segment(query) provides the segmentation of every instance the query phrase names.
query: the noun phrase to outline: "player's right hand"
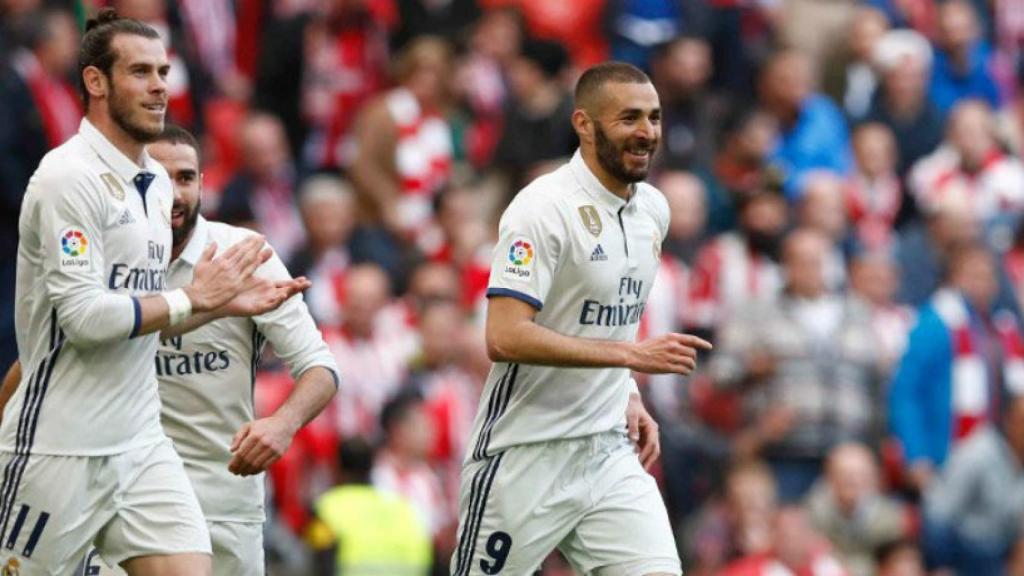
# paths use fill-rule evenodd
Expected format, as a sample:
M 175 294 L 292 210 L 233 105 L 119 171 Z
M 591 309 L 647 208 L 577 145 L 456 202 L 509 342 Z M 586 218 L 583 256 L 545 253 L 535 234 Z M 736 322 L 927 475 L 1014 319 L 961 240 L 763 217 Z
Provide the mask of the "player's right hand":
M 257 268 L 271 257 L 273 251 L 265 246 L 265 238 L 260 235 L 254 235 L 230 247 L 222 254 L 214 259 L 217 244 L 211 243 L 204 251 L 195 268 L 193 282 L 184 289 L 191 301 L 193 312 L 205 312 L 218 308 L 228 302 L 248 286 L 248 281 Z
M 290 297 L 307 289 L 311 286 L 310 281 L 304 277 L 286 280 L 274 281 L 264 278 L 253 276 L 248 281 L 245 288 L 224 305 L 217 309 L 217 314 L 222 317 L 228 316 L 235 317 L 247 317 L 256 316 L 276 309 Z
M 712 350 L 712 344 L 696 336 L 676 333 L 670 333 L 637 343 L 632 346 L 628 368 L 638 372 L 652 374 L 670 373 L 689 374 L 696 368 L 697 350 Z

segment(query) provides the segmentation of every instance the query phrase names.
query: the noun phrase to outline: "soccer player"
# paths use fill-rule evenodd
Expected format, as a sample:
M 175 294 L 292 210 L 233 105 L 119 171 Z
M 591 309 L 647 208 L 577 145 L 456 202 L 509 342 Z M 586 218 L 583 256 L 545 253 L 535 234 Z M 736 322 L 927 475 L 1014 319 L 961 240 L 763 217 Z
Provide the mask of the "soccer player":
M 652 477 L 643 470 L 658 454 L 657 426 L 643 408 L 630 372 L 687 374 L 695 368 L 697 349 L 710 349 L 710 344 L 691 335 L 669 334 L 637 343 L 635 337 L 669 223 L 668 203 L 656 189 L 643 183 L 661 134 L 661 109 L 656 91 L 645 73 L 627 64 L 612 62 L 589 68 L 577 82 L 572 123 L 581 141 L 580 148 L 569 163 L 531 183 L 516 196 L 500 219 L 500 237 L 491 270 L 486 328 L 487 351 L 494 363 L 485 386 L 462 474 L 459 543 L 452 559 L 453 574 L 531 574 L 551 550 L 559 547 L 580 574 L 639 576 L 680 574 L 680 563 L 663 502 Z
M 197 257 L 192 284 L 168 291 L 165 277 L 171 254 L 172 185 L 165 170 L 148 156 L 143 146 L 161 133 L 167 101 L 168 60 L 161 39 L 152 28 L 106 10 L 88 24 L 80 52 L 80 84 L 87 109 L 78 134 L 45 156 L 28 185 L 20 217 L 16 296 L 16 323 L 22 379 L 5 409 L 0 431 L 0 544 L 0 572 L 34 575 L 67 574 L 93 541 L 108 562 L 121 563 L 130 575 L 210 575 L 210 537 L 181 460 L 160 425 L 160 406 L 154 364 L 159 330 L 193 328 L 220 314 L 263 313 L 307 286 L 304 280 L 277 283 L 252 277 L 255 269 L 272 255 L 260 237 L 252 236 L 213 259 L 214 246 Z
M 221 318 L 184 335 L 162 340 L 155 359 L 163 425 L 184 463 L 209 527 L 213 551 L 213 574 L 220 576 L 257 576 L 263 574 L 264 470 L 284 454 L 296 432 L 324 408 L 337 390 L 338 368 L 300 295 L 295 295 L 275 310 L 259 316 Z M 223 250 L 254 235 L 250 230 L 205 220 L 200 214 L 201 180 L 198 146 L 193 136 L 177 126 L 168 126 L 158 140 L 146 147 L 150 156 L 165 167 L 174 185 L 175 197 L 172 213 L 173 244 L 167 281 L 170 287 L 189 285 L 200 255 L 212 244 Z M 270 342 L 276 355 L 287 364 L 296 383 L 290 397 L 273 415 L 254 421 L 253 390 L 255 371 L 265 342 Z M 257 276 L 277 281 L 292 279 L 276 254 L 256 271 Z

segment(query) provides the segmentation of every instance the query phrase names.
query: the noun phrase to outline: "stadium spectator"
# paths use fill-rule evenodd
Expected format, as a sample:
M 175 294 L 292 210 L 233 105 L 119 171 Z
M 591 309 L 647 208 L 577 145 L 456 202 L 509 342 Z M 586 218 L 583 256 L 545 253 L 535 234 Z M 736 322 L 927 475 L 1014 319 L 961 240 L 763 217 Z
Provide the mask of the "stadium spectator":
M 810 576 L 845 576 L 849 573 L 829 550 L 829 543 L 813 530 L 803 509 L 795 506 L 780 508 L 773 521 L 772 545 L 770 551 L 749 556 L 730 565 L 722 572 L 722 576 L 773 576 L 777 574 L 796 574 Z
M 866 114 L 879 84 L 878 74 L 874 66 L 873 56 L 875 47 L 879 41 L 889 29 L 889 22 L 884 13 L 874 8 L 862 6 L 857 9 L 852 20 L 843 46 L 824 67 L 823 74 L 824 92 L 840 105 L 848 117 L 859 118 Z
M 334 327 L 338 326 L 341 320 L 341 308 L 345 275 L 352 263 L 350 244 L 355 225 L 356 205 L 354 193 L 346 182 L 336 177 L 323 175 L 310 178 L 303 182 L 298 192 L 298 203 L 306 235 L 306 244 L 296 251 L 288 265 L 289 270 L 296 275 L 309 277 L 313 285 L 304 294 L 311 313 L 319 324 Z
M 796 226 L 817 231 L 829 241 L 829 249 L 825 263 L 825 281 L 829 288 L 839 290 L 846 286 L 846 255 L 850 248 L 844 193 L 844 178 L 837 174 L 826 170 L 815 170 L 807 173 L 800 188 L 800 195 L 796 208 Z
M 724 481 L 724 499 L 707 503 L 695 516 L 685 531 L 682 540 L 685 551 L 683 556 L 689 564 L 687 573 L 696 576 L 716 575 L 728 564 L 743 557 L 766 553 L 772 546 L 772 523 L 777 510 L 777 497 L 775 480 L 766 464 L 756 461 L 734 464 L 726 475 Z
M 979 227 L 969 207 L 956 199 L 930 207 L 920 220 L 912 222 L 900 233 L 896 251 L 897 262 L 901 272 L 902 279 L 896 301 L 916 307 L 924 305 L 942 282 L 944 262 L 953 247 L 960 243 L 976 241 L 980 238 Z
M 922 552 L 918 546 L 912 539 L 900 539 L 882 545 L 875 551 L 875 558 L 878 576 L 926 576 Z
M 936 565 L 952 567 L 960 574 L 994 576 L 1003 574 L 1004 562 L 1021 532 L 1024 515 L 1024 415 L 1024 396 L 1012 395 L 1004 399 L 1003 415 L 954 448 L 945 466 L 927 491 L 925 499 L 925 549 L 930 561 Z
M 524 25 L 521 14 L 513 8 L 500 8 L 484 12 L 474 26 L 469 36 L 466 53 L 460 57 L 453 87 L 457 96 L 469 117 L 463 141 L 464 155 L 473 167 L 482 170 L 490 166 L 496 149 L 500 141 L 504 114 L 509 98 L 507 80 L 507 72 L 516 58 L 520 55 Z
M 659 0 L 643 2 L 617 0 L 607 3 L 604 18 L 607 24 L 610 44 L 611 59 L 630 63 L 645 70 L 660 45 L 672 42 L 685 35 L 695 36 L 702 33 L 708 25 L 710 15 L 705 2 L 680 2 L 676 0 Z
M 351 160 L 348 139 L 354 115 L 362 103 L 386 85 L 388 54 L 385 25 L 380 14 L 371 10 L 372 3 L 364 1 L 315 1 L 315 8 L 269 20 L 261 37 L 251 104 L 254 108 L 268 112 L 280 118 L 285 127 L 292 156 L 314 166 L 340 164 Z M 307 148 L 306 144 L 311 134 L 317 135 Z
M 641 329 L 648 334 L 661 334 L 680 330 L 689 324 L 687 316 L 690 312 L 689 299 L 692 267 L 702 240 L 706 218 L 706 207 L 705 190 L 702 181 L 691 173 L 679 171 L 662 172 L 656 179 L 656 184 L 668 201 L 671 217 L 668 233 L 660 248 L 660 266 L 649 296 Z M 654 403 L 660 412 L 672 413 L 676 389 L 675 379 L 669 375 L 651 375 L 648 380 L 652 384 L 655 397 Z M 654 392 L 654 388 L 661 388 L 663 392 Z
M 411 388 L 404 388 L 393 396 L 380 411 L 380 426 L 383 442 L 375 460 L 371 475 L 372 484 L 378 489 L 396 494 L 412 504 L 423 524 L 436 541 L 443 531 L 454 529 L 453 511 L 449 507 L 439 480 L 428 460 L 436 432 L 433 421 L 428 413 L 423 397 L 419 391 Z
M 11 54 L 9 62 L 0 62 L 0 170 L 3 176 L 0 186 L 0 366 L 8 367 L 18 357 L 14 321 L 15 265 L 18 242 L 18 218 L 24 193 L 30 177 L 47 151 L 61 144 L 77 132 L 82 110 L 74 88 L 66 79 L 77 64 L 79 36 L 73 17 L 65 12 L 51 9 L 45 11 L 28 13 L 12 20 L 13 32 L 22 45 Z
M 949 255 L 945 283 L 921 310 L 890 389 L 889 402 L 889 421 L 892 431 L 901 444 L 908 484 L 923 492 L 942 467 L 951 448 L 959 444 L 984 424 L 996 421 L 1005 388 L 1013 389 L 1022 385 L 1019 368 L 1024 356 L 1016 321 L 1012 313 L 994 306 L 998 288 L 996 261 L 983 245 L 970 243 L 953 248 Z
M 711 50 L 707 42 L 700 37 L 684 36 L 666 42 L 655 49 L 651 59 L 651 78 L 661 97 L 662 111 L 662 135 L 663 145 L 658 158 L 658 165 L 663 167 L 706 172 L 710 170 L 716 145 L 716 126 L 717 115 L 707 90 L 707 84 L 711 76 Z
M 768 159 L 778 138 L 778 124 L 771 116 L 754 108 L 739 106 L 725 118 L 722 125 L 721 144 L 715 158 L 712 174 L 708 184 L 710 205 L 708 230 L 712 233 L 728 231 L 736 226 L 738 207 L 749 194 L 760 190 L 780 187 L 784 176 L 780 167 L 771 163 Z
M 351 129 L 357 112 L 363 104 L 387 85 L 388 49 L 386 31 L 364 0 L 353 2 L 327 2 L 323 14 L 311 20 L 305 29 L 303 41 L 300 97 L 292 106 L 300 106 L 299 115 L 308 128 L 301 157 L 305 167 L 310 169 L 345 168 L 350 166 L 355 152 Z M 297 114 L 292 110 L 287 110 L 289 116 Z
M 996 139 L 994 121 L 989 105 L 977 100 L 967 100 L 955 105 L 948 123 L 946 141 L 938 149 L 915 164 L 909 175 L 909 188 L 921 210 L 928 210 L 938 203 L 950 201 L 965 205 L 984 230 L 987 241 L 1000 251 L 1005 251 L 1009 246 L 1014 225 L 1024 207 L 1024 167 L 1018 159 L 1005 153 Z
M 845 189 L 847 216 L 853 229 L 857 244 L 869 250 L 889 249 L 893 241 L 893 230 L 904 206 L 902 183 L 896 171 L 898 162 L 897 147 L 892 131 L 882 123 L 864 123 L 854 130 L 852 142 L 856 168 L 847 182 Z
M 390 282 L 381 268 L 373 264 L 360 264 L 349 268 L 342 285 L 343 300 L 341 306 L 343 311 L 340 329 L 327 331 L 325 338 L 341 369 L 342 381 L 334 406 L 339 435 L 343 438 L 359 435 L 372 438 L 378 433 L 378 417 L 383 406 L 399 388 L 406 375 L 408 361 L 415 352 L 415 340 L 410 333 L 396 331 L 389 326 L 387 309 L 391 296 Z
M 355 153 L 350 175 L 363 208 L 373 225 L 380 227 L 397 240 L 408 246 L 414 246 L 432 220 L 432 200 L 449 178 L 452 155 L 452 144 L 449 126 L 443 118 L 451 87 L 452 53 L 448 42 L 435 37 L 420 37 L 410 43 L 396 63 L 398 86 L 367 103 L 357 117 L 355 127 Z
M 733 310 L 742 303 L 752 301 L 773 302 L 781 287 L 781 276 L 776 262 L 787 223 L 787 206 L 780 193 L 761 188 L 739 199 L 738 230 L 720 234 L 702 247 L 698 253 L 691 284 L 690 300 L 691 306 L 690 323 L 695 327 L 709 332 L 726 320 Z
M 845 300 L 839 293 L 828 289 L 824 276 L 829 241 L 819 232 L 799 228 L 785 239 L 783 257 L 785 290 L 777 303 L 749 302 L 730 317 L 720 331 L 709 369 L 717 388 L 740 391 L 744 427 L 735 437 L 735 447 L 739 456 L 759 455 L 767 460 L 776 475 L 781 499 L 790 502 L 802 497 L 820 473 L 829 449 L 841 442 L 870 439 L 874 424 L 873 395 L 877 382 L 877 355 L 868 313 L 856 300 Z
M 305 241 L 305 234 L 295 200 L 297 173 L 289 152 L 284 128 L 278 118 L 264 113 L 255 113 L 246 119 L 238 132 L 243 153 L 243 167 L 227 185 L 217 207 L 218 219 L 226 223 L 253 228 L 261 232 L 283 261 L 289 261 L 294 253 Z
M 352 438 L 341 443 L 338 452 L 339 484 L 318 498 L 315 505 L 316 519 L 307 530 L 306 539 L 317 554 L 316 571 L 317 576 L 335 576 L 355 574 L 390 574 L 406 576 L 424 576 L 429 573 L 432 557 L 429 532 L 420 519 L 412 505 L 397 495 L 375 487 L 370 482 L 371 470 L 374 465 L 374 452 L 370 444 L 362 438 Z
M 813 92 L 810 63 L 805 55 L 792 50 L 783 50 L 772 55 L 765 64 L 759 77 L 758 86 L 759 103 L 780 125 L 780 138 L 771 156 L 772 161 L 782 166 L 785 174 L 784 189 L 788 198 L 795 198 L 805 172 L 814 169 L 829 169 L 845 175 L 850 169 L 849 136 L 845 120 L 839 110 L 827 97 Z
M 833 544 L 837 557 L 853 576 L 873 576 L 877 569 L 874 558 L 874 549 L 887 542 L 906 535 L 908 518 L 901 506 L 880 493 L 878 466 L 871 451 L 862 444 L 850 443 L 837 446 L 829 453 L 824 477 L 813 488 L 805 503 L 812 525 Z
M 485 292 L 490 271 L 490 263 L 493 246 L 491 241 L 478 190 L 462 186 L 449 186 L 438 195 L 436 206 L 436 240 L 431 236 L 425 244 L 431 249 L 425 252 L 428 260 L 449 265 L 455 268 L 461 280 L 460 303 L 468 310 L 479 312 L 486 304 Z
M 527 39 L 523 44 L 521 53 L 511 61 L 508 71 L 508 80 L 511 98 L 504 113 L 503 132 L 495 152 L 494 163 L 512 176 L 516 189 L 541 163 L 569 157 L 578 145 L 578 139 L 568 119 L 573 111 L 572 95 L 564 84 L 561 77 L 568 62 L 568 54 L 558 42 Z
M 874 55 L 874 62 L 880 73 L 882 82 L 865 117 L 853 119 L 859 121 L 879 122 L 889 127 L 895 136 L 898 149 L 898 173 L 903 177 L 917 160 L 932 152 L 942 139 L 943 114 L 928 98 L 927 83 L 931 72 L 932 56 L 931 47 L 926 38 L 911 30 L 894 30 L 886 34 L 877 44 Z
M 948 0 L 938 5 L 938 32 L 929 95 L 943 113 L 952 110 L 958 101 L 965 99 L 980 99 L 995 107 L 1001 103 L 1000 95 L 992 71 L 992 47 L 984 40 L 975 7 L 966 0 Z
M 849 288 L 851 297 L 859 299 L 868 307 L 875 341 L 878 351 L 878 361 L 879 371 L 886 382 L 906 349 L 907 338 L 915 317 L 914 310 L 910 307 L 897 303 L 894 298 L 900 282 L 900 270 L 891 254 L 883 251 L 859 251 L 851 258 L 849 268 Z M 879 403 L 876 409 L 884 413 L 884 397 L 878 397 Z

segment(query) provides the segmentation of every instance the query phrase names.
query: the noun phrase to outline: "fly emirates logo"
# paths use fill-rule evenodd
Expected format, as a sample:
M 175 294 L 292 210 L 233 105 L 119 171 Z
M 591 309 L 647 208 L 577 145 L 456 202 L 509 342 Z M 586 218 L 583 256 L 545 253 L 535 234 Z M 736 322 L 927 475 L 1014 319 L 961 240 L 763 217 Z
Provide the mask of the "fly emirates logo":
M 149 241 L 148 248 L 148 266 L 144 268 L 132 267 L 127 264 L 118 262 L 112 264 L 107 287 L 112 290 L 123 289 L 133 292 L 153 293 L 163 291 L 164 287 L 166 268 L 164 262 L 165 246 Z
M 581 325 L 611 326 L 610 327 L 638 324 L 646 304 L 640 301 L 642 290 L 643 281 L 634 279 L 630 277 L 621 277 L 618 292 L 618 302 L 605 304 L 596 300 L 588 299 L 584 300 L 581 310 L 579 321 Z
M 182 352 L 182 336 L 176 336 L 169 339 L 160 341 L 163 347 L 158 351 L 155 359 L 157 375 L 162 377 L 167 376 L 184 376 L 214 372 L 228 369 L 230 365 L 230 356 L 226 350 L 217 350 Z M 165 347 L 173 347 L 177 352 L 169 351 Z

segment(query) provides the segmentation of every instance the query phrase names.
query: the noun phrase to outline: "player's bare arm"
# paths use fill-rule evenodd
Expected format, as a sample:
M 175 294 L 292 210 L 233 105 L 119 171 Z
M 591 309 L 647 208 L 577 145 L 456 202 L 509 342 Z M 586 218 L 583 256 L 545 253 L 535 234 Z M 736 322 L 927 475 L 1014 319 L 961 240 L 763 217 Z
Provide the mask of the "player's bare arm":
M 334 374 L 326 367 L 314 366 L 302 373 L 288 399 L 273 415 L 247 423 L 237 432 L 231 443 L 231 451 L 235 454 L 228 466 L 232 473 L 242 476 L 248 476 L 262 472 L 284 455 L 298 430 L 319 414 L 335 394 L 337 388 Z
M 0 386 L 0 418 L 2 418 L 2 414 L 7 404 L 19 385 L 22 375 L 20 360 L 15 360 L 5 375 Z
M 644 373 L 668 373 L 689 374 L 695 369 L 698 350 L 711 350 L 711 344 L 696 336 L 673 333 L 646 340 L 638 343 L 573 337 L 557 333 L 534 322 L 536 309 L 519 299 L 508 297 L 492 297 L 489 302 L 486 325 L 486 337 L 488 354 L 492 361 L 568 367 L 621 367 Z

